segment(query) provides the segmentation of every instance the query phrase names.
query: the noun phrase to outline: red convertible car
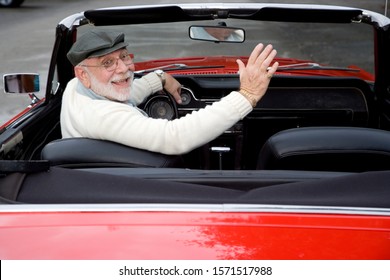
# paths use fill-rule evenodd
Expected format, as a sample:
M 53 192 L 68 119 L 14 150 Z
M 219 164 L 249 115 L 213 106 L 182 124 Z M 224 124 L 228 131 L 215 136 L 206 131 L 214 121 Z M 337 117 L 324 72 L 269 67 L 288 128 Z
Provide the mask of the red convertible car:
M 30 95 L 32 100 L 30 106 L 0 127 L 0 259 L 242 259 L 306 259 L 342 259 L 385 260 L 390 256 L 390 18 L 364 9 L 337 6 L 249 3 L 217 3 L 146 5 L 93 9 L 71 15 L 57 24 L 46 88 L 40 89 L 39 75 L 23 72 L 4 75 L 4 89 L 9 93 Z M 128 49 L 135 55 L 135 79 L 157 69 L 170 73 L 182 84 L 182 104 L 177 104 L 164 91 L 151 96 L 140 106 L 152 118 L 179 118 L 203 108 L 239 87 L 237 57 L 245 61 L 256 43 L 271 43 L 278 51 L 279 66 L 264 97 L 249 115 L 214 140 L 184 155 L 170 156 L 137 149 L 106 141 L 83 138 L 61 138 L 60 114 L 63 91 L 74 75 L 73 68 L 65 55 L 80 36 L 90 29 L 107 29 L 123 31 L 130 42 Z M 209 28 L 237 35 L 217 39 L 205 34 Z M 45 98 L 38 98 L 35 93 L 45 91 Z

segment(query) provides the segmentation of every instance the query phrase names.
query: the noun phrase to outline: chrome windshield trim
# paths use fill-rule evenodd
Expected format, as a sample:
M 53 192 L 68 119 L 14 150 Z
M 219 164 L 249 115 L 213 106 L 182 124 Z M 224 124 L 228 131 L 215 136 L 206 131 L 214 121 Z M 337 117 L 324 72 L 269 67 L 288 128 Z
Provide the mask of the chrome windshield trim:
M 390 216 L 390 208 L 341 207 L 333 206 L 307 206 L 285 205 L 272 205 L 250 204 L 22 204 L 13 204 L 11 205 L 0 205 L 0 213 L 15 213 L 30 212 L 34 213 L 43 212 L 79 212 L 83 213 L 100 212 L 186 212 L 218 212 L 241 213 L 245 212 L 254 213 L 280 213 L 291 214 L 295 213 L 312 214 L 337 214 Z

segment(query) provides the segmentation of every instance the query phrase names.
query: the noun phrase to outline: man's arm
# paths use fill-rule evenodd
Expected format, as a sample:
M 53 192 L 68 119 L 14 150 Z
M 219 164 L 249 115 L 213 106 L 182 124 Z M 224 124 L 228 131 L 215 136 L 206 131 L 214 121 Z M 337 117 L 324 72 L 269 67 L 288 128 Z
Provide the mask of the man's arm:
M 131 102 L 135 105 L 138 105 L 142 103 L 147 97 L 156 92 L 162 90 L 162 84 L 160 78 L 154 73 L 150 73 L 138 79 L 133 79 L 133 84 L 131 88 L 130 98 Z
M 162 80 L 154 73 L 150 73 L 142 77 L 133 81 L 133 85 L 131 97 L 132 104 L 138 105 L 144 101 L 147 97 L 156 92 L 163 89 Z M 167 73 L 164 73 L 165 79 L 164 89 L 173 96 L 177 103 L 182 103 L 180 94 L 181 88 L 181 84 L 171 75 Z

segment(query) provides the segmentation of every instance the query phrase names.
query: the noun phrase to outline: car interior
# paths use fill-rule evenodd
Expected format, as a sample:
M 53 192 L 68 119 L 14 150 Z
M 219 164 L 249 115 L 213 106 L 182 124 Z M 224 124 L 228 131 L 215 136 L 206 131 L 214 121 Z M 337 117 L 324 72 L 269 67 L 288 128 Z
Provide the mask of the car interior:
M 390 174 L 390 132 L 376 128 L 370 127 L 378 116 L 370 113 L 371 106 L 375 106 L 368 84 L 360 80 L 325 78 L 302 78 L 302 82 L 312 85 L 302 88 L 300 84 L 290 85 L 288 77 L 275 77 L 265 98 L 247 118 L 212 142 L 186 155 L 174 156 L 155 153 L 124 146 L 114 142 L 83 138 L 56 139 L 48 140 L 59 133 L 58 119 L 41 149 L 37 150 L 35 158 L 26 166 L 31 171 L 16 179 L 20 187 L 16 190 L 7 192 L 4 186 L 2 197 L 8 201 L 23 203 L 120 203 L 124 202 L 167 203 L 244 203 L 295 204 L 306 203 L 310 205 L 384 206 L 390 206 L 384 197 L 389 191 L 387 184 Z M 224 91 L 231 90 L 238 81 L 236 77 L 230 77 L 231 86 L 221 83 L 215 83 L 215 76 L 189 77 L 177 76 L 190 91 L 189 102 L 176 107 L 178 117 L 207 104 L 210 100 L 205 101 L 194 94 L 210 90 L 217 99 Z M 155 110 L 154 101 L 160 106 L 173 106 L 170 99 L 159 94 L 158 100 L 147 101 L 145 110 Z M 4 176 L 1 185 L 8 185 L 13 176 Z M 353 195 L 347 195 L 351 190 L 351 183 L 345 183 L 352 179 L 354 183 Z M 294 91 L 294 99 L 288 100 L 287 91 Z M 368 200 L 367 189 L 372 196 Z M 280 80 L 284 86 L 277 85 Z
M 374 84 L 359 78 L 350 77 L 274 75 L 265 96 L 248 116 L 214 140 L 186 154 L 178 156 L 165 155 L 124 146 L 114 142 L 83 138 L 62 139 L 59 119 L 62 95 L 66 82 L 73 78 L 71 65 L 63 58 L 53 60 L 51 67 L 56 69 L 60 84 L 55 93 L 47 97 L 45 106 L 39 106 L 25 116 L 30 121 L 19 120 L 0 136 L 2 173 L 7 176 L 0 177 L 0 195 L 4 203 L 248 203 L 369 207 L 389 207 L 390 155 L 390 119 L 386 109 L 386 96 L 378 94 L 381 83 Z M 239 87 L 239 76 L 235 73 L 221 74 L 207 68 L 204 73 L 172 74 L 183 86 L 182 92 L 183 104 L 177 104 L 164 92 L 150 96 L 140 107 L 152 117 L 178 118 L 204 107 L 228 94 Z M 90 11 L 88 15 L 104 25 L 105 17 L 104 12 Z M 76 35 L 61 30 L 59 25 L 57 32 L 68 39 Z M 58 53 L 71 46 L 70 40 L 63 46 L 55 46 Z M 129 19 L 117 16 L 118 24 Z M 353 9 L 342 16 L 359 13 Z M 54 71 L 50 71 L 49 81 L 54 80 Z M 19 187 L 10 190 L 11 182 Z

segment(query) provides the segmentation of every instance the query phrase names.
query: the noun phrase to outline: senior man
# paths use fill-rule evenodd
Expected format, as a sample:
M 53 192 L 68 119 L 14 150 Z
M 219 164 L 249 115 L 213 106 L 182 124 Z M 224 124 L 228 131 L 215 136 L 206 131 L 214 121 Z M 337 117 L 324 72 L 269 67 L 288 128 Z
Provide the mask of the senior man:
M 61 128 L 63 138 L 82 137 L 111 141 L 137 148 L 167 154 L 184 154 L 214 139 L 249 114 L 266 92 L 271 78 L 278 66 L 277 61 L 270 66 L 277 53 L 270 44 L 265 47 L 261 44 L 257 45 L 252 52 L 246 66 L 241 60 L 237 60 L 240 76 L 240 88 L 205 108 L 175 120 L 155 119 L 148 117 L 146 113 L 136 106 L 141 103 L 150 95 L 164 88 L 180 104 L 180 83 L 170 75 L 161 71 L 154 73 L 150 73 L 138 79 L 133 79 L 133 74 L 135 70 L 134 63 L 127 50 L 128 45 L 124 39 L 124 34 L 119 32 L 95 30 L 85 34 L 78 39 L 67 54 L 68 58 L 74 67 L 75 78 L 68 83 L 63 96 L 61 114 Z

